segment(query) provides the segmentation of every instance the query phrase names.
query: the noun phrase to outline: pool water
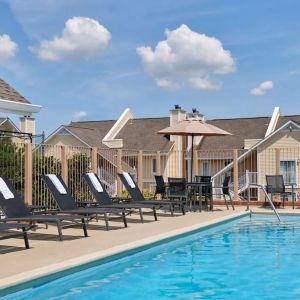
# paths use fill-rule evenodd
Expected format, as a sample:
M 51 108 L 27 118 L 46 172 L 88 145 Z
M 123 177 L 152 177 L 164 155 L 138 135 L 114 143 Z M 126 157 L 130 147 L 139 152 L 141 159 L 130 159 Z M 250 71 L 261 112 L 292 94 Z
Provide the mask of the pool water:
M 174 240 L 126 257 L 72 274 L 42 285 L 37 285 L 33 288 L 23 290 L 4 297 L 4 299 L 111 299 L 218 299 L 300 299 L 300 218 L 292 216 L 282 217 L 283 222 L 279 224 L 273 216 L 258 216 L 246 217 Z

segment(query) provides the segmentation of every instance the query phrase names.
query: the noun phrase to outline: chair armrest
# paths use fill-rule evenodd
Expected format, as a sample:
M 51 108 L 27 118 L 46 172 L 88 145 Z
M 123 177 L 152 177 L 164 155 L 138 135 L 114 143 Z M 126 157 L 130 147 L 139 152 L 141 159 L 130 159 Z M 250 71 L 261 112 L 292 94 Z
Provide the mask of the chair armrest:
M 77 205 L 80 207 L 87 207 L 96 206 L 99 204 L 95 201 L 76 201 Z
M 111 197 L 111 200 L 116 203 L 128 202 L 131 201 L 131 198 L 125 197 Z
M 291 183 L 290 184 L 286 184 L 283 186 L 287 187 L 291 187 L 293 188 L 298 185 L 295 183 Z

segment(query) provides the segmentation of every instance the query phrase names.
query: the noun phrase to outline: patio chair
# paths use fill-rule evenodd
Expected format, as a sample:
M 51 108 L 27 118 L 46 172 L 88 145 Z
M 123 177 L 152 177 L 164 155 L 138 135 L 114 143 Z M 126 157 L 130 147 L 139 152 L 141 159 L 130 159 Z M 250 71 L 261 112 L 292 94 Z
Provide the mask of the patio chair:
M 99 215 L 103 215 L 105 222 L 106 230 L 109 230 L 108 214 L 122 215 L 123 220 L 124 224 L 124 227 L 127 227 L 127 223 L 124 209 L 107 208 L 87 207 L 82 208 L 78 207 L 76 202 L 66 185 L 60 176 L 55 174 L 49 174 L 42 177 L 46 185 L 50 191 L 59 209 L 58 211 L 54 211 L 53 213 L 73 214 L 82 215 L 86 217 L 91 220 Z
M 201 195 L 204 196 L 204 200 L 207 207 L 208 207 L 208 200 L 210 200 L 212 207 L 212 187 L 211 176 L 206 176 L 200 175 L 202 176 L 195 176 L 195 182 L 199 183 L 203 183 L 203 186 L 201 186 Z
M 165 184 L 163 176 L 159 175 L 154 175 L 156 184 L 155 195 L 154 193 L 154 198 L 156 198 L 156 195 L 161 195 L 162 198 L 165 198 L 167 188 L 166 190 L 166 184 Z
M 187 197 L 186 182 L 186 178 L 168 177 L 168 198 L 174 199 L 178 199 L 181 201 L 185 201 L 186 203 Z
M 221 189 L 222 193 L 218 194 L 212 193 L 212 197 L 214 195 L 219 195 L 223 196 L 224 201 L 228 211 L 229 209 L 229 208 L 226 196 L 228 196 L 229 200 L 233 210 L 235 210 L 235 209 L 231 194 L 230 195 L 229 183 L 230 185 L 231 176 L 225 176 L 222 186 L 213 186 L 214 189 L 219 188 Z
M 174 209 L 175 207 L 179 207 L 183 213 L 181 214 L 185 214 L 185 204 L 183 201 L 167 200 L 154 200 L 152 199 L 146 200 L 143 195 L 133 178 L 132 175 L 126 172 L 122 172 L 124 173 L 118 173 L 118 175 L 126 189 L 130 195 L 132 199 L 133 203 L 137 203 L 150 204 L 155 205 L 156 209 L 162 209 L 168 206 L 172 216 L 174 215 Z
M 60 242 L 63 240 L 62 229 L 66 227 L 63 223 L 67 223 L 66 225 L 74 224 L 78 224 L 79 221 L 81 221 L 85 237 L 88 237 L 87 230 L 84 216 L 74 215 L 75 216 L 66 215 L 59 215 L 55 216 L 51 215 L 33 215 L 28 208 L 21 197 L 17 192 L 12 184 L 8 178 L 0 177 L 0 206 L 5 216 L 5 218 L 1 221 L 8 222 L 14 221 L 19 222 L 28 222 L 32 224 L 37 223 L 45 223 L 43 224 L 53 223 L 57 226 L 59 238 Z
M 282 200 L 283 207 L 284 209 L 285 204 L 285 200 L 288 200 L 288 196 L 292 194 L 293 202 L 293 208 L 294 206 L 294 197 L 293 192 L 287 192 L 286 190 L 286 186 L 292 186 L 292 191 L 293 189 L 293 185 L 285 185 L 283 175 L 266 175 L 266 192 L 271 195 L 271 199 L 274 204 L 278 206 L 280 206 L 281 202 L 275 201 L 275 204 L 273 199 L 273 195 L 279 195 Z M 266 205 L 266 200 L 265 203 Z
M 29 249 L 29 242 L 27 232 L 28 231 L 35 228 L 35 225 L 26 224 L 18 223 L 0 223 L 0 232 L 5 232 L 12 229 L 23 230 L 19 232 L 17 231 L 15 231 L 11 234 L 3 236 L 0 237 L 0 240 L 2 240 L 16 237 L 22 235 L 24 240 L 26 250 L 27 249 Z
M 155 205 L 140 203 L 115 203 L 109 195 L 106 190 L 98 176 L 94 173 L 87 173 L 82 175 L 87 184 L 91 192 L 95 198 L 96 202 L 88 202 L 88 205 L 92 205 L 92 206 L 96 205 L 100 207 L 106 207 L 122 209 L 133 210 L 138 210 L 140 215 L 141 222 L 143 223 L 143 213 L 142 209 L 144 208 L 148 209 L 152 209 L 155 221 L 157 221 L 156 209 Z M 82 202 L 85 204 L 87 202 Z

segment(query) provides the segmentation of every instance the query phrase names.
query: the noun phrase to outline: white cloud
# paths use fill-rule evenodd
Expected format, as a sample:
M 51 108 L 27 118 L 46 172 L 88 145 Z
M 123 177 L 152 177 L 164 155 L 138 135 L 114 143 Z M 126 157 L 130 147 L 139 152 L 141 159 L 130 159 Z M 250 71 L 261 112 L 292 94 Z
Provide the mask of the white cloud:
M 213 82 L 207 78 L 203 78 L 199 77 L 193 78 L 193 77 L 189 79 L 189 81 L 190 85 L 195 88 L 207 90 L 216 90 L 221 88 L 222 87 L 222 83 L 218 82 Z
M 56 36 L 49 40 L 43 40 L 38 47 L 30 47 L 30 50 L 37 54 L 38 57 L 42 60 L 54 61 L 67 60 L 86 60 L 96 55 L 108 46 L 111 36 L 110 32 L 102 25 L 97 21 L 93 19 L 84 17 L 74 17 L 66 21 L 61 37 L 56 37 Z
M 265 81 L 261 83 L 258 87 L 254 88 L 250 91 L 251 94 L 255 96 L 263 95 L 269 90 L 273 89 L 273 82 L 271 81 Z
M 81 111 L 73 113 L 72 118 L 73 121 L 78 121 L 82 120 L 86 115 L 87 117 L 87 113 L 84 111 Z
M 165 88 L 171 91 L 174 91 L 179 89 L 180 87 L 180 85 L 168 79 L 164 78 L 160 79 L 158 79 L 156 80 L 156 84 L 160 87 Z
M 235 61 L 230 52 L 224 49 L 222 44 L 218 39 L 201 34 L 193 31 L 187 26 L 183 24 L 178 28 L 172 31 L 167 29 L 165 32 L 167 40 L 159 41 L 154 50 L 150 47 L 138 47 L 137 52 L 146 68 L 149 74 L 155 78 L 157 85 L 166 88 L 174 87 L 178 88 L 187 85 L 197 89 L 213 90 L 221 87 L 221 83 L 215 83 L 210 77 L 214 74 L 226 74 L 235 71 Z
M 10 36 L 6 34 L 2 34 L 4 35 L 0 35 L 0 63 L 2 63 L 15 56 L 17 51 L 18 51 L 18 44 L 11 40 Z

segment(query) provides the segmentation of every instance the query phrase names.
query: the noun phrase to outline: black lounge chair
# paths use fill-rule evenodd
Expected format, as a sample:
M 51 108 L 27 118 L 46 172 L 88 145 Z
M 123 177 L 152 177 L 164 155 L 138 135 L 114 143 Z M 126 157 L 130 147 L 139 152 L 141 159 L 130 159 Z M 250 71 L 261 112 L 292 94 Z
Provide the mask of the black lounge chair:
M 90 190 L 95 198 L 96 202 L 89 202 L 84 204 L 93 205 L 97 204 L 95 205 L 102 207 L 121 208 L 130 210 L 135 209 L 139 210 L 140 217 L 142 224 L 143 222 L 143 213 L 142 208 L 151 209 L 152 209 L 154 217 L 154 218 L 157 222 L 156 207 L 157 206 L 153 205 L 144 203 L 116 203 L 111 199 L 101 181 L 97 175 L 98 174 L 91 173 L 95 176 L 95 180 L 97 180 L 99 185 L 101 186 L 102 191 L 98 191 L 97 188 L 93 182 L 88 174 L 83 174 L 83 177 L 89 187 Z
M 124 209 L 107 208 L 89 207 L 79 207 L 70 192 L 66 185 L 60 176 L 55 174 L 49 174 L 55 176 L 62 187 L 65 193 L 61 193 L 52 181 L 48 174 L 42 177 L 46 185 L 49 189 L 60 211 L 54 211 L 54 213 L 72 214 L 83 215 L 89 219 L 93 219 L 99 215 L 103 215 L 105 222 L 106 230 L 109 230 L 108 214 L 122 215 L 123 220 L 124 224 L 124 227 L 127 227 L 127 223 Z
M 118 175 L 126 189 L 130 195 L 133 203 L 142 203 L 151 204 L 156 206 L 156 209 L 164 209 L 168 206 L 172 216 L 174 215 L 174 209 L 176 206 L 179 207 L 182 212 L 182 214 L 185 214 L 185 202 L 180 200 L 179 201 L 173 200 L 154 200 L 152 199 L 146 200 L 143 195 L 133 178 L 131 174 L 123 172 L 124 173 L 118 173 Z M 124 174 L 128 174 L 132 184 L 130 185 Z
M 87 238 L 87 230 L 84 216 L 74 215 L 75 216 L 66 215 L 59 215 L 55 216 L 51 215 L 33 215 L 28 208 L 21 197 L 17 192 L 12 184 L 8 178 L 2 178 L 8 189 L 12 194 L 12 198 L 6 199 L 2 192 L 0 190 L 0 206 L 6 218 L 1 221 L 8 222 L 14 221 L 19 222 L 28 222 L 32 224 L 37 223 L 43 223 L 47 224 L 49 223 L 53 223 L 57 226 L 59 238 L 61 241 L 63 240 L 62 229 L 64 227 L 63 222 L 67 222 L 67 225 L 74 224 L 78 224 L 78 221 L 81 221 L 83 227 L 84 235 Z
M 1 240 L 7 239 L 22 235 L 24 240 L 25 246 L 26 249 L 30 249 L 29 244 L 28 238 L 27 231 L 32 229 L 35 228 L 35 225 L 24 224 L 18 223 L 0 223 L 0 232 L 5 232 L 9 230 L 14 229 L 22 230 L 21 232 L 15 231 L 11 234 L 9 235 L 1 236 L 0 239 Z

